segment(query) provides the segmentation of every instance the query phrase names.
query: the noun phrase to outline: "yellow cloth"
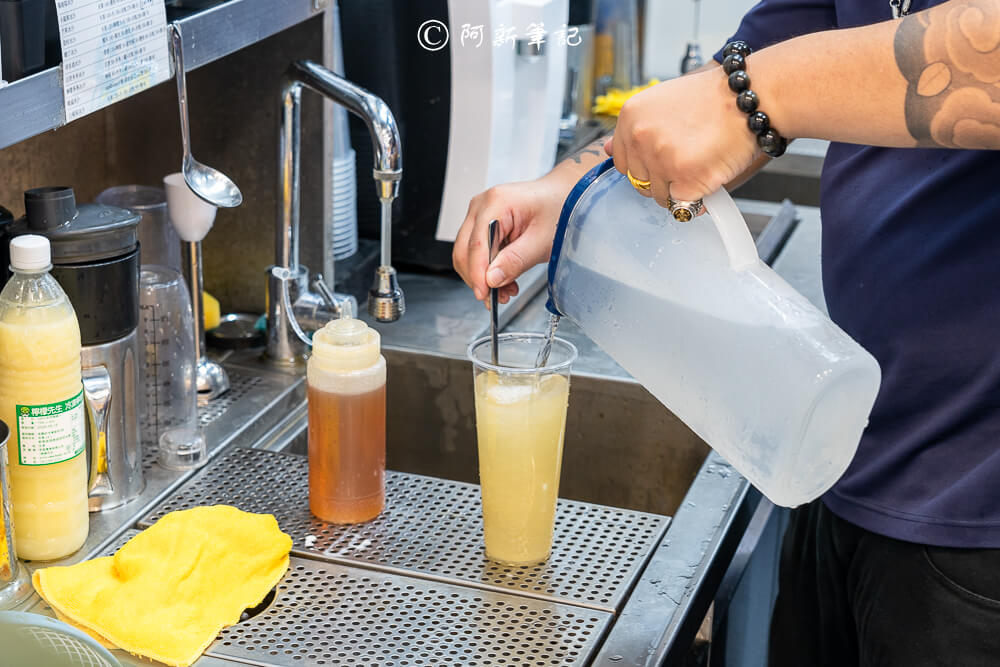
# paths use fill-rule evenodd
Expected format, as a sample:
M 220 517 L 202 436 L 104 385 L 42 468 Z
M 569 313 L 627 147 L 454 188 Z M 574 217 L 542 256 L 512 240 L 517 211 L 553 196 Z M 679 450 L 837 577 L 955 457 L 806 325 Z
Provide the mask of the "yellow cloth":
M 68 620 L 115 647 L 174 666 L 185 667 L 196 661 L 223 628 L 238 622 L 244 609 L 258 605 L 287 571 L 292 540 L 281 531 L 273 515 L 246 513 L 234 507 L 219 505 L 169 513 L 147 530 L 135 536 L 113 556 L 95 559 L 70 566 L 39 569 L 33 575 L 34 588 L 63 619 Z
M 593 109 L 594 113 L 604 115 L 618 116 L 624 103 L 631 97 L 640 92 L 661 82 L 657 79 L 653 79 L 645 85 L 638 86 L 627 91 L 615 88 L 608 89 L 607 94 L 597 96 Z

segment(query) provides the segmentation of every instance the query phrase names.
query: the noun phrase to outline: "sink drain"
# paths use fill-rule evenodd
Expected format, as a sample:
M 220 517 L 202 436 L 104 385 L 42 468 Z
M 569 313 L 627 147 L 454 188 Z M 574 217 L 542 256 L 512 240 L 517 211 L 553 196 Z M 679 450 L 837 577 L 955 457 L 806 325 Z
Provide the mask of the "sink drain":
M 272 588 L 260 603 L 254 607 L 248 608 L 242 613 L 239 622 L 244 622 L 264 612 L 275 600 L 277 590 L 276 588 Z

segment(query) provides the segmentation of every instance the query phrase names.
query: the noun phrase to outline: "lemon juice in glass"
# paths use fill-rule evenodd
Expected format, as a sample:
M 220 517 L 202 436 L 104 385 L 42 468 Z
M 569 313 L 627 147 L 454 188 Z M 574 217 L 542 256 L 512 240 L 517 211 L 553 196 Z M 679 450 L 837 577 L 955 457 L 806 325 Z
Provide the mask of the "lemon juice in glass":
M 490 338 L 479 339 L 469 347 L 469 356 L 473 363 L 480 477 L 486 557 L 504 564 L 521 566 L 543 562 L 550 554 L 558 492 L 570 381 L 570 368 L 577 355 L 575 347 L 564 339 L 554 338 L 548 363 L 542 368 L 535 368 L 535 358 L 546 337 L 541 334 L 501 334 L 499 338 L 499 365 L 492 364 Z

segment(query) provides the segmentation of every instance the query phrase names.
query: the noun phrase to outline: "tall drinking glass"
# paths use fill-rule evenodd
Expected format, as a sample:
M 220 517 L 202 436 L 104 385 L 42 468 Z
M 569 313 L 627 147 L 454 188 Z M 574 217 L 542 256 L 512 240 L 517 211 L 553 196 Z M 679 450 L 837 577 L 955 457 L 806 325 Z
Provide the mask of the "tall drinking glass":
M 543 369 L 535 367 L 535 359 L 546 337 L 541 334 L 510 333 L 499 335 L 499 365 L 492 364 L 490 337 L 483 338 L 470 345 L 468 354 L 473 363 L 480 475 L 486 556 L 507 565 L 528 565 L 543 562 L 550 554 L 558 492 L 568 399 L 571 366 L 577 355 L 575 347 L 564 339 L 554 338 L 548 362 Z

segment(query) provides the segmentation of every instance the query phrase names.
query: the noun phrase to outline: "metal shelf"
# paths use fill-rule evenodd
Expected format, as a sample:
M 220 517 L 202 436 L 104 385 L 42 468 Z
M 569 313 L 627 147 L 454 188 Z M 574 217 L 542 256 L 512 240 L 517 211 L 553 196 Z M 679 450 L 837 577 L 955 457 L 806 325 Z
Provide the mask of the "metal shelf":
M 324 12 L 328 2 L 324 0 L 229 0 L 223 4 L 175 22 L 182 27 L 186 71 L 190 71 L 237 51 Z M 9 84 L 0 88 L 0 149 L 65 124 L 62 83 L 62 66 L 57 66 Z

